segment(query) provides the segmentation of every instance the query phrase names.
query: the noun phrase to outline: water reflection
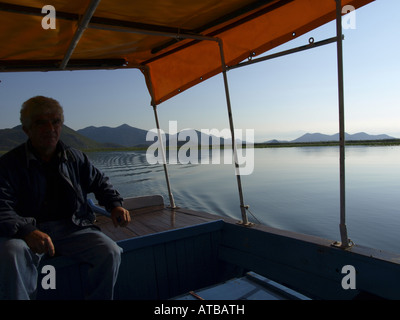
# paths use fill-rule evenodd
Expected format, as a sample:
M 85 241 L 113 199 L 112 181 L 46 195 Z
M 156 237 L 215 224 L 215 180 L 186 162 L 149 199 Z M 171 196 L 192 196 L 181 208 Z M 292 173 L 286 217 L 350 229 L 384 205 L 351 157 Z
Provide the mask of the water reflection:
M 286 148 L 254 149 L 254 173 L 242 177 L 245 203 L 263 224 L 275 227 L 318 236 L 334 240 L 340 239 L 339 230 L 339 149 L 335 147 L 305 147 L 301 148 Z M 349 236 L 355 243 L 372 247 L 400 253 L 397 234 L 400 227 L 400 202 L 399 198 L 400 174 L 400 147 L 346 147 L 346 197 L 347 223 Z M 212 156 L 211 151 L 209 156 L 199 152 L 199 164 L 179 164 L 169 165 L 170 178 L 175 201 L 179 206 L 240 219 L 239 199 L 234 168 L 232 164 L 214 160 L 218 164 L 212 164 L 212 158 L 206 163 L 202 157 Z M 92 161 L 110 176 L 111 181 L 116 185 L 124 197 L 151 194 L 162 194 L 167 203 L 166 185 L 162 165 L 148 165 L 145 152 L 103 152 L 88 154 Z M 221 151 L 218 157 L 226 157 Z

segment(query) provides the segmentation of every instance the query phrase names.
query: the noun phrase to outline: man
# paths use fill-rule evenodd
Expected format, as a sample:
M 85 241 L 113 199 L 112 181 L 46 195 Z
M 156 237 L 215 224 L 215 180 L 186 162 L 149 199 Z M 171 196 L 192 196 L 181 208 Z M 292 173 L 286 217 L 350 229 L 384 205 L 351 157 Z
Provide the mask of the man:
M 0 299 L 29 299 L 35 297 L 38 273 L 37 266 L 43 256 L 63 255 L 89 264 L 86 293 L 86 299 L 112 299 L 114 285 L 116 281 L 121 258 L 121 248 L 97 228 L 93 224 L 95 217 L 87 203 L 87 194 L 93 192 L 100 204 L 110 211 L 114 226 L 126 226 L 130 221 L 129 212 L 122 207 L 122 198 L 99 170 L 92 165 L 85 154 L 64 144 L 59 138 L 64 120 L 63 109 L 56 100 L 38 95 L 26 101 L 21 107 L 21 122 L 28 141 L 0 157 Z

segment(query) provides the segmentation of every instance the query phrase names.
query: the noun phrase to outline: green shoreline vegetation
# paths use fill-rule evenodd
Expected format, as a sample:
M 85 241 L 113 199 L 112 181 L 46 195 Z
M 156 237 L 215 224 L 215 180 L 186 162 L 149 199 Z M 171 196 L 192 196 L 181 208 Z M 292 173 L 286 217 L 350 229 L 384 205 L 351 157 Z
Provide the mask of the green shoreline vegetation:
M 331 146 L 338 146 L 340 145 L 339 141 L 327 141 L 325 142 L 298 142 L 294 143 L 290 142 L 263 143 L 255 143 L 254 146 L 256 148 L 267 148 L 288 147 L 311 147 L 316 146 L 314 147 Z M 345 146 L 396 146 L 400 145 L 400 139 L 388 139 L 386 140 L 351 140 L 345 141 Z

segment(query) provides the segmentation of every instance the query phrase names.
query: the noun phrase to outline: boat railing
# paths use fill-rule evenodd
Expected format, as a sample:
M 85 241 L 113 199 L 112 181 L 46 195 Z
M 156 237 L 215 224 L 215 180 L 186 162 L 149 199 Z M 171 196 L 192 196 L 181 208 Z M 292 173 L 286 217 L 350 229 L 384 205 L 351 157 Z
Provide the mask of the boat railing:
M 341 241 L 334 241 L 332 245 L 343 249 L 347 249 L 351 247 L 353 243 L 348 236 L 346 224 L 345 175 L 345 128 L 344 105 L 343 47 L 342 20 L 342 0 L 336 0 L 336 36 L 316 43 L 311 37 L 308 45 L 296 48 L 253 60 L 252 52 L 250 55 L 248 61 L 240 63 L 234 66 L 226 66 L 223 44 L 222 39 L 211 37 L 201 37 L 197 40 L 210 41 L 215 41 L 218 45 L 220 54 L 221 64 L 225 93 L 232 142 L 232 154 L 237 183 L 239 199 L 239 206 L 242 219 L 240 223 L 245 226 L 251 227 L 253 224 L 249 222 L 247 214 L 249 206 L 245 204 L 238 159 L 234 125 L 228 81 L 227 72 L 229 70 L 272 59 L 333 43 L 336 43 L 337 47 L 338 88 L 339 106 L 339 121 L 340 155 L 340 219 L 339 228 Z M 176 208 L 176 206 L 169 177 L 165 151 L 163 147 L 162 137 L 157 112 L 157 105 L 154 98 L 153 90 L 150 82 L 149 89 L 154 110 L 155 119 L 159 135 L 158 140 L 164 161 L 163 163 L 171 208 Z M 180 34 L 179 37 L 183 39 L 188 38 L 193 38 L 193 35 Z M 166 35 L 163 36 L 171 37 L 172 35 Z

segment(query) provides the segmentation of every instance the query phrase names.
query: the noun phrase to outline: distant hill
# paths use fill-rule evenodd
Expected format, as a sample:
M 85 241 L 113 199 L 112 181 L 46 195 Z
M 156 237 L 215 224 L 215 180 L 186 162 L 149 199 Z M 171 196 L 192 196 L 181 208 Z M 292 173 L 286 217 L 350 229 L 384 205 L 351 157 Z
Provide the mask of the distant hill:
M 62 130 L 61 139 L 67 144 L 78 149 L 88 150 L 93 149 L 128 147 L 145 147 L 154 143 L 154 140 L 150 141 L 146 141 L 147 130 L 139 129 L 125 124 L 115 128 L 105 127 L 96 127 L 92 126 L 76 131 L 64 125 Z M 8 151 L 26 141 L 27 137 L 23 131 L 21 125 L 8 129 L 0 129 L 0 151 Z M 297 143 L 324 142 L 339 141 L 339 134 L 329 135 L 318 133 L 307 133 L 296 139 L 291 141 L 286 141 L 272 140 L 264 142 L 268 144 Z M 346 134 L 346 141 L 384 140 L 389 140 L 394 138 L 385 134 L 375 135 L 370 135 L 364 132 L 353 134 Z M 197 142 L 210 145 L 217 144 L 224 145 L 224 139 L 213 137 L 196 130 Z M 193 145 L 196 141 L 191 137 L 187 137 L 185 141 L 181 141 L 175 140 L 178 146 L 185 144 Z M 169 139 L 177 139 L 176 135 L 171 135 L 166 134 L 167 146 Z M 178 137 L 184 138 L 185 134 L 184 129 L 178 133 Z M 225 141 L 226 146 L 230 144 L 230 138 Z
M 109 148 L 114 148 L 121 147 L 121 145 L 113 143 L 105 143 L 93 140 L 80 134 L 80 133 L 64 125 L 60 138 L 68 145 L 75 148 L 80 149 L 86 149 Z
M 272 144 L 277 144 L 289 142 L 287 141 L 280 140 L 274 139 L 272 140 L 266 141 L 263 143 Z
M 114 128 L 104 126 L 100 127 L 91 126 L 76 131 L 64 125 L 62 130 L 61 139 L 67 144 L 78 149 L 89 149 L 135 147 L 146 147 L 151 145 L 157 140 L 146 141 L 147 130 L 140 129 L 132 127 L 126 124 L 121 125 L 121 126 Z M 0 129 L 0 151 L 8 151 L 26 141 L 27 137 L 23 131 L 21 125 L 8 129 Z M 196 130 L 197 142 L 192 136 L 186 137 L 186 141 L 179 141 L 176 135 L 172 135 L 164 134 L 168 146 L 169 144 L 169 139 L 176 139 L 177 147 L 186 144 L 191 145 L 204 142 L 209 145 L 219 143 L 223 145 L 224 139 L 214 137 L 202 133 Z M 178 132 L 178 138 L 185 138 L 185 130 Z
M 307 133 L 294 140 L 289 141 L 293 143 L 316 142 L 339 141 L 339 133 L 331 135 L 322 134 L 320 133 Z M 360 132 L 355 134 L 351 134 L 345 133 L 345 140 L 350 141 L 376 140 L 380 140 L 395 139 L 385 134 L 375 135 L 370 135 L 364 132 Z
M 61 139 L 67 144 L 75 148 L 80 149 L 92 149 L 97 148 L 118 147 L 114 144 L 106 144 L 97 142 L 86 137 L 81 135 L 72 129 L 64 125 L 62 131 L 61 135 Z M 0 129 L 0 151 L 7 151 L 23 143 L 27 140 L 27 137 L 23 130 L 21 125 L 20 125 L 10 129 Z
M 26 135 L 23 131 L 21 125 L 20 125 L 13 128 L 5 129 L 1 129 L 0 132 L 0 149 L 1 151 L 5 151 L 10 150 L 15 147 L 27 140 L 27 136 Z
M 197 130 L 183 130 L 179 132 L 178 133 L 178 134 L 171 135 L 167 135 L 166 139 L 167 141 L 167 146 L 169 146 L 169 141 L 175 139 L 176 142 L 178 146 L 184 145 L 188 145 L 188 146 L 197 144 L 206 145 L 211 146 L 209 145 L 214 145 L 218 144 L 222 146 L 223 144 L 224 146 L 224 139 L 211 135 L 209 135 Z M 198 140 L 194 140 L 193 133 L 194 132 L 195 132 Z M 187 138 L 183 141 L 178 140 L 178 138 L 180 139 L 184 139 L 185 137 Z M 230 143 L 230 140 L 227 140 L 227 143 Z
M 124 124 L 118 127 L 114 128 L 105 126 L 99 127 L 91 126 L 83 129 L 77 130 L 77 134 L 78 133 L 88 138 L 101 143 L 109 143 L 118 145 L 126 147 L 145 146 L 153 143 L 146 141 L 147 130 L 140 129 L 132 127 L 126 124 Z
M 328 135 L 320 133 L 306 133 L 298 138 L 290 141 L 283 141 L 274 139 L 272 140 L 263 142 L 269 144 L 288 143 L 300 143 L 323 142 L 333 142 L 339 141 L 339 133 L 331 135 Z M 397 139 L 385 134 L 375 135 L 371 135 L 364 132 L 360 132 L 355 134 L 351 134 L 345 133 L 345 141 L 363 141 L 382 140 L 386 140 Z
M 126 124 L 124 124 L 115 128 L 105 126 L 99 127 L 92 126 L 76 131 L 80 134 L 98 142 L 119 144 L 125 147 L 151 146 L 156 140 L 146 141 L 147 130 L 140 129 L 132 127 Z M 223 144 L 223 139 L 214 137 L 212 141 L 212 136 L 204 134 L 199 131 L 195 130 L 197 137 L 197 141 L 195 141 L 193 137 L 188 135 L 185 141 L 179 141 L 178 138 L 185 138 L 185 130 L 177 132 L 179 133 L 174 135 L 165 134 L 165 138 L 168 147 L 169 141 L 175 139 L 177 147 L 187 143 L 190 145 L 205 142 L 210 145 L 215 142 Z

